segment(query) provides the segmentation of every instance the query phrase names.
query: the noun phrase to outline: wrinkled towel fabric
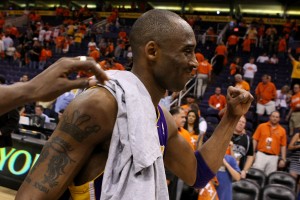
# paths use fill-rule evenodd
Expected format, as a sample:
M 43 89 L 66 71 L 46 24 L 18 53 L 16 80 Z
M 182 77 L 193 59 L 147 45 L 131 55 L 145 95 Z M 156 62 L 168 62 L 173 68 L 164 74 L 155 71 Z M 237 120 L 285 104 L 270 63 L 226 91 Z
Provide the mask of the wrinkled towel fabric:
M 156 124 L 156 111 L 149 94 L 142 82 L 132 73 L 127 71 L 117 71 L 111 70 L 107 72 L 110 79 L 105 86 L 116 98 L 118 106 L 118 113 L 111 140 L 108 157 L 104 172 L 101 195 L 101 200 L 164 200 L 169 199 L 162 154 L 160 147 L 158 134 Z

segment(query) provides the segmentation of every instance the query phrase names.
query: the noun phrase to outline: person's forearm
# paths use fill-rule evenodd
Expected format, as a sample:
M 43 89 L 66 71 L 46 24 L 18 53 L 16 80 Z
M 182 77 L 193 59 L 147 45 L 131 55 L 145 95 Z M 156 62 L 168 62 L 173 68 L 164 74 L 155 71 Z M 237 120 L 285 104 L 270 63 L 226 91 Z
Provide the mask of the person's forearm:
M 282 146 L 281 149 L 281 157 L 285 162 L 286 160 L 286 146 Z
M 233 180 L 238 181 L 242 178 L 241 177 L 240 173 L 236 171 L 236 170 L 232 168 L 230 164 L 226 163 L 225 166 L 231 175 L 233 179 Z
M 221 122 L 219 124 L 216 128 L 212 136 L 211 137 L 199 150 L 206 163 L 212 171 L 216 173 L 221 165 L 222 165 L 224 156 L 227 148 L 232 137 L 235 127 L 241 116 L 238 116 L 230 117 L 225 112 L 225 114 L 222 118 Z
M 32 93 L 33 91 L 31 87 L 30 82 L 26 83 L 17 83 L 12 85 L 8 85 L 0 86 L 0 97 L 1 101 L 0 106 L 0 115 L 1 115 L 17 107 L 29 102 L 33 100 L 33 95 Z
M 254 152 L 256 152 L 257 142 L 257 141 L 253 139 L 253 148 Z
M 252 156 L 247 156 L 246 162 L 244 166 L 243 171 L 247 172 L 251 167 L 253 163 L 254 159 L 254 157 Z

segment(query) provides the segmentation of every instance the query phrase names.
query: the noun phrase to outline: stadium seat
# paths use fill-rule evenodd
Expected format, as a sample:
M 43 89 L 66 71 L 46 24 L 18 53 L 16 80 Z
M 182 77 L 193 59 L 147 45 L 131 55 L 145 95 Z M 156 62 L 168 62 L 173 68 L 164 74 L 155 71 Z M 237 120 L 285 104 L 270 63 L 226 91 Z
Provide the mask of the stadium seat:
M 261 199 L 264 200 L 296 200 L 296 196 L 294 192 L 289 188 L 283 185 L 273 184 L 269 185 L 268 185 L 263 188 L 262 191 Z
M 233 183 L 232 186 L 232 199 L 235 200 L 258 200 L 259 198 L 260 192 L 260 188 L 258 184 L 251 180 L 243 179 L 241 180 Z
M 207 116 L 206 119 L 207 123 L 213 126 L 215 126 L 219 123 L 219 119 L 217 117 L 211 116 Z
M 268 177 L 268 185 L 273 184 L 277 184 L 286 186 L 294 191 L 296 190 L 297 183 L 295 178 L 288 173 L 287 172 L 279 171 L 275 171 L 277 172 L 272 172 Z
M 259 188 L 263 188 L 265 186 L 267 177 L 266 177 L 265 173 L 261 170 L 254 168 L 250 168 L 246 176 L 246 178 L 254 181 L 261 187 Z

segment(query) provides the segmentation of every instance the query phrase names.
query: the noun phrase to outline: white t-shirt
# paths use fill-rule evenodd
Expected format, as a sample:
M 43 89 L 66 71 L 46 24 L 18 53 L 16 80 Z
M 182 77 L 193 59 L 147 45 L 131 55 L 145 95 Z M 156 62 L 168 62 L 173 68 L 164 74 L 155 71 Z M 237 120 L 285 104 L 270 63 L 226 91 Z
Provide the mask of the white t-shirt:
M 247 63 L 243 66 L 244 72 L 244 77 L 247 78 L 254 78 L 255 71 L 256 73 L 257 71 L 257 66 L 255 64 Z
M 44 41 L 44 37 L 46 32 L 43 28 L 39 33 L 39 41 L 43 42 Z
M 278 90 L 276 91 L 277 93 L 276 103 L 275 101 L 276 105 L 276 106 L 285 107 L 286 109 L 287 105 L 287 104 L 286 100 L 287 96 L 286 94 L 282 94 L 281 91 L 282 90 Z
M 269 61 L 269 57 L 267 56 L 259 56 L 256 61 L 260 63 L 265 63 Z

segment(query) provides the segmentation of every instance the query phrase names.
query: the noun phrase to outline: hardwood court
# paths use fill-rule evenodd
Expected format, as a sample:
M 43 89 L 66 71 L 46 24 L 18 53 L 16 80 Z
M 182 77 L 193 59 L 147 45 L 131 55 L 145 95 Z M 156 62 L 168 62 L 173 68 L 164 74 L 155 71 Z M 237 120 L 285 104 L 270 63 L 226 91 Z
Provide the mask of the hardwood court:
M 7 188 L 3 187 L 0 186 L 0 199 L 3 200 L 14 200 L 15 196 L 17 192 L 17 191 Z

